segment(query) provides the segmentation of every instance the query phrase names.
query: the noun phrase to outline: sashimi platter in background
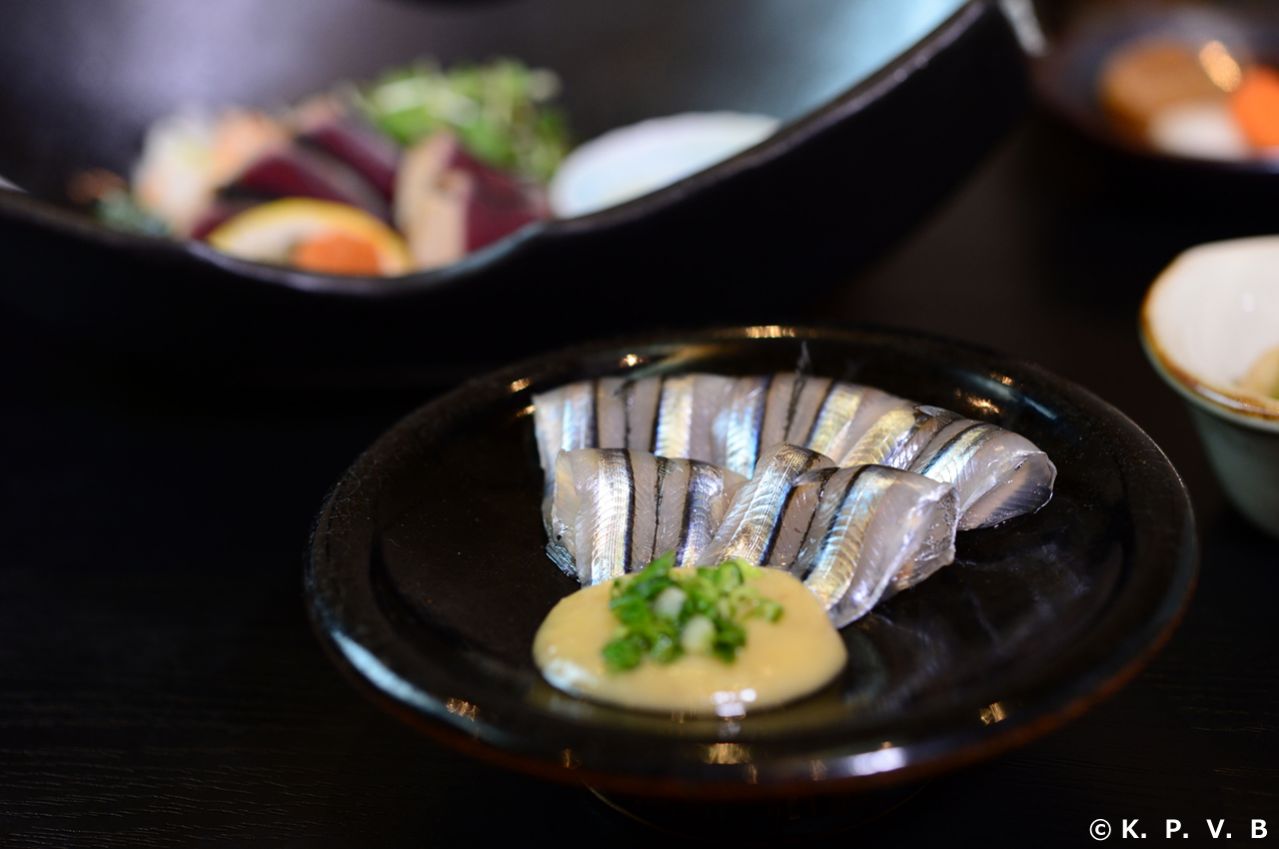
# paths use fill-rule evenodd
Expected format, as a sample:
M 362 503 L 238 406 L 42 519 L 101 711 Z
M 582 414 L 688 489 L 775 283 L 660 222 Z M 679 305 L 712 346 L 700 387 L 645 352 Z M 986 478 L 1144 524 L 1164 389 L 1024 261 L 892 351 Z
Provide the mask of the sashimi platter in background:
M 367 276 L 396 276 L 443 267 L 541 220 L 590 214 L 661 188 L 731 156 L 771 135 L 779 123 L 770 117 L 722 112 L 692 113 L 656 118 L 614 130 L 570 153 L 565 118 L 553 103 L 561 84 L 555 73 L 507 59 L 445 70 L 427 61 L 388 73 L 370 85 L 342 85 L 282 110 L 188 107 L 154 122 L 147 132 L 141 157 L 129 180 L 99 169 L 77 174 L 68 190 L 74 200 L 90 206 L 102 222 L 130 231 L 204 241 L 220 251 L 246 259 L 322 273 Z

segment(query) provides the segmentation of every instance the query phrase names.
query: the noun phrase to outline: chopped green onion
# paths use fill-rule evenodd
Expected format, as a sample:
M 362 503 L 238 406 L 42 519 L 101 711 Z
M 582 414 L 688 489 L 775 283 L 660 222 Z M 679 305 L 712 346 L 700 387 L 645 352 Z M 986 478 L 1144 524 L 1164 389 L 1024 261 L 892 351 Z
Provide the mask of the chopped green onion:
M 667 552 L 631 576 L 615 581 L 611 588 L 609 606 L 620 627 L 617 636 L 604 647 L 603 654 L 608 669 L 619 672 L 635 668 L 647 659 L 660 664 L 671 663 L 686 654 L 707 654 L 730 664 L 748 640 L 744 622 L 757 617 L 771 623 L 779 622 L 784 610 L 778 602 L 764 598 L 748 582 L 762 573 L 760 567 L 734 558 L 712 567 L 699 567 L 690 573 L 673 573 L 674 553 Z
M 681 647 L 688 653 L 709 653 L 716 639 L 716 626 L 714 621 L 702 615 L 695 615 L 688 620 L 681 635 Z
M 678 620 L 687 596 L 679 587 L 672 586 L 665 589 L 656 597 L 653 607 L 655 613 L 662 618 L 673 620 Z
M 605 660 L 609 668 L 617 670 L 625 670 L 634 668 L 641 663 L 645 650 L 644 642 L 635 635 L 629 635 L 612 640 L 602 649 Z

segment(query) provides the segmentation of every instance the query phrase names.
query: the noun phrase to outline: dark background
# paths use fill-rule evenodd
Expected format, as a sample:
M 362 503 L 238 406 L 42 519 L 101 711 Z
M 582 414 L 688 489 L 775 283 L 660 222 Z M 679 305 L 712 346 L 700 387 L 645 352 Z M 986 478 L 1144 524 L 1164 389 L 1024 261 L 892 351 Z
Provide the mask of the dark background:
M 16 847 L 285 846 L 429 846 L 550 836 L 636 847 L 662 839 L 620 817 L 585 791 L 500 772 L 438 747 L 372 707 L 330 666 L 310 632 L 301 597 L 301 563 L 310 521 L 329 487 L 358 452 L 400 416 L 439 391 L 429 368 L 366 380 L 317 375 L 298 383 L 124 363 L 7 314 L 0 318 L 3 545 L 0 580 L 0 845 Z M 958 194 L 875 267 L 810 306 L 814 322 L 895 324 L 979 343 L 1034 361 L 1086 386 L 1130 415 L 1166 450 L 1192 492 L 1203 541 L 1201 581 L 1185 622 L 1151 666 L 1113 699 L 1044 740 L 929 783 L 902 806 L 838 839 L 913 844 L 1086 845 L 1093 818 L 1140 818 L 1151 839 L 1162 838 L 1162 819 L 1179 818 L 1198 843 L 1208 835 L 1202 818 L 1225 818 L 1235 841 L 1246 837 L 1249 818 L 1267 818 L 1272 842 L 1279 841 L 1279 668 L 1273 637 L 1279 593 L 1279 543 L 1260 534 L 1225 505 L 1180 401 L 1155 375 L 1140 352 L 1135 319 L 1144 288 L 1178 250 L 1200 241 L 1277 229 L 1279 205 L 1273 195 L 1243 196 L 1236 187 L 1188 189 L 1169 175 L 1142 176 L 1117 166 L 1036 116 L 1020 126 Z

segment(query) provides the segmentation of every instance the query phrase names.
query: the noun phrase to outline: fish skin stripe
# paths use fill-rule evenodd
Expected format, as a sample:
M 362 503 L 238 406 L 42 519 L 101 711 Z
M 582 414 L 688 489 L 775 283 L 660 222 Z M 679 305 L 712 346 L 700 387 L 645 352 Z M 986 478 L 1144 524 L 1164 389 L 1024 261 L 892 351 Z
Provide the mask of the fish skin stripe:
M 787 416 L 782 435 L 783 442 L 788 439 L 790 431 L 806 379 L 805 375 L 798 372 L 792 384 L 791 394 L 787 411 Z
M 834 390 L 839 382 L 832 379 L 828 383 L 823 398 L 817 409 L 813 420 L 808 430 L 804 443 L 805 447 L 810 445 L 816 433 L 817 427 Z
M 680 531 L 677 547 L 676 558 L 676 565 L 682 565 L 686 554 L 690 527 L 693 496 L 695 485 L 702 472 L 702 467 L 696 463 L 690 463 L 688 482 L 685 489 Z
M 624 423 L 624 447 L 630 449 L 631 419 L 634 391 L 634 382 L 628 379 L 622 384 L 621 389 L 623 397 Z
M 651 555 L 654 559 L 658 556 L 657 545 L 658 535 L 661 523 L 661 510 L 663 486 L 670 461 L 665 458 L 656 457 L 656 475 L 653 536 L 651 548 Z
M 658 437 L 665 391 L 666 376 L 664 375 L 658 378 L 658 384 L 657 397 L 651 430 L 650 441 L 648 447 L 649 453 L 655 453 Z
M 629 451 L 621 450 L 621 454 L 624 461 L 628 490 L 627 525 L 624 546 L 628 562 L 622 564 L 621 568 L 625 573 L 627 565 L 635 560 L 634 540 L 636 505 L 636 494 L 634 470 Z
M 767 402 L 774 376 L 771 372 L 764 377 L 761 399 L 756 418 L 755 430 L 756 436 L 754 453 L 752 465 L 752 471 L 758 463 L 762 449 L 763 427 L 767 406 Z
M 959 442 L 965 435 L 979 428 L 990 428 L 992 433 L 997 430 L 997 426 L 984 422 L 973 422 L 956 433 L 931 456 L 926 465 L 917 472 L 927 477 L 939 460 Z
M 858 480 L 872 466 L 861 466 L 850 476 L 847 486 L 831 516 L 832 520 L 825 532 L 821 544 L 817 550 L 817 555 L 826 550 L 834 534 L 836 522 L 834 520 L 844 508 L 854 489 Z M 818 562 L 815 558 L 804 571 L 802 578 L 805 582 L 809 578 Z
M 774 547 L 784 518 L 794 496 L 796 487 L 793 481 L 785 497 L 777 518 L 773 524 L 765 548 L 761 554 L 759 566 L 767 563 Z M 810 471 L 820 458 L 818 454 L 812 454 L 805 462 L 803 467 L 796 476 L 796 478 Z

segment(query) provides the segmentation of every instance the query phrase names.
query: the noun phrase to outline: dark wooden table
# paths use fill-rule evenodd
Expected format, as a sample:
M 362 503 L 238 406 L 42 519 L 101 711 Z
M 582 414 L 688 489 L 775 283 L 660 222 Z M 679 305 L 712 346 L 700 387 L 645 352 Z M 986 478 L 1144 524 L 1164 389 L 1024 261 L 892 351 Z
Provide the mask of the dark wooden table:
M 360 388 L 353 384 L 292 387 L 125 375 L 102 359 L 45 337 L 11 316 L 0 318 L 5 382 L 1 416 L 4 556 L 0 561 L 0 844 L 7 847 L 336 846 L 441 846 L 557 836 L 613 846 L 650 845 L 652 833 L 618 816 L 581 788 L 551 785 L 491 769 L 430 743 L 365 702 L 323 656 L 303 613 L 300 575 L 309 522 L 329 486 L 366 443 L 439 387 Z M 1156 661 L 1118 696 L 1044 740 L 928 784 L 905 805 L 839 839 L 911 845 L 1087 845 L 1093 819 L 1133 819 L 1158 843 L 1167 817 L 1179 819 L 1198 845 L 1208 837 L 1203 818 L 1224 819 L 1235 841 L 1248 836 L 1250 819 L 1267 819 L 1270 843 L 1279 842 L 1279 542 L 1262 536 L 1225 505 L 1181 404 L 1156 378 L 1138 349 L 1135 312 L 1146 283 L 1180 249 L 1201 240 L 1279 229 L 1278 202 L 1266 214 L 1236 209 L 1228 197 L 1182 197 L 1174 188 L 1125 180 L 1035 118 L 1008 139 L 963 190 L 879 265 L 811 308 L 816 321 L 899 324 L 976 342 L 1033 360 L 1094 390 L 1134 418 L 1169 453 L 1193 494 L 1203 540 L 1201 583 L 1185 622 Z

